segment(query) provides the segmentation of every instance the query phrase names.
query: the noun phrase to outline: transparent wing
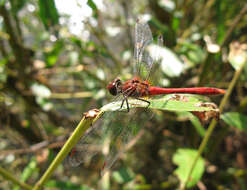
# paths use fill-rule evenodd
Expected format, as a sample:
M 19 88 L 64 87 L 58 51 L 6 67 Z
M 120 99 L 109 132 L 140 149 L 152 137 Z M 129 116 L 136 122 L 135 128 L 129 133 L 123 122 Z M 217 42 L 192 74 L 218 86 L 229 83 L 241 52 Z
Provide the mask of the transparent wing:
M 161 58 L 161 53 L 163 45 L 163 39 L 162 35 L 160 35 L 157 40 L 157 43 L 150 46 L 148 53 L 149 53 L 149 57 L 151 57 L 152 61 L 149 62 L 148 67 L 148 71 L 145 79 L 143 80 L 147 80 L 152 84 L 153 84 L 155 80 L 157 82 L 160 78 L 159 74 L 158 74 L 160 63 L 162 61 Z
M 112 129 L 113 126 L 110 126 L 110 120 L 114 117 L 114 113 L 112 113 L 113 115 L 111 115 L 107 113 L 103 118 L 108 117 L 103 123 L 96 124 L 96 125 L 91 127 L 87 133 L 83 136 L 73 149 L 70 154 L 67 162 L 70 166 L 74 167 L 78 166 L 82 163 L 86 162 L 90 162 L 90 161 L 96 154 L 100 154 L 104 153 L 104 147 L 105 149 L 107 139 L 111 139 L 113 135 L 114 136 L 118 136 L 121 130 L 121 127 Z
M 151 31 L 147 23 L 139 20 L 138 19 L 135 28 L 135 42 L 134 55 L 135 69 L 134 71 L 136 76 L 139 76 L 141 79 L 146 80 L 150 80 L 151 73 L 156 64 L 154 63 L 158 63 L 159 57 L 160 57 L 159 52 L 160 52 L 158 47 L 162 46 L 163 42 L 162 35 L 158 38 L 156 46 L 154 45 Z
M 118 135 L 113 137 L 110 144 L 110 150 L 105 159 L 104 165 L 101 172 L 101 175 L 104 175 L 106 171 L 108 171 L 119 157 L 122 153 L 124 153 L 126 147 L 131 141 L 138 133 L 143 127 L 144 123 L 145 120 L 146 122 L 147 117 L 141 119 L 141 117 L 140 116 L 144 114 L 145 116 L 148 112 L 144 112 L 143 109 L 131 109 L 126 119 L 126 113 L 124 113 L 125 117 L 123 118 L 125 118 L 122 122 L 122 126 L 123 126 L 119 134 Z
M 122 112 L 108 112 L 102 117 L 103 122 L 100 124 L 96 124 L 90 128 L 88 132 L 84 135 L 71 153 L 71 154 L 68 158 L 68 163 L 72 166 L 77 166 L 83 162 L 90 160 L 92 157 L 98 153 L 102 153 L 106 155 L 105 162 L 102 171 L 103 175 L 114 163 L 118 159 L 119 155 L 123 152 L 123 148 L 137 133 L 145 119 L 140 118 L 140 114 L 141 115 L 148 112 L 136 112 L 136 109 L 131 109 L 130 113 Z M 147 50 L 147 47 L 151 44 L 153 40 L 151 31 L 147 23 L 143 23 L 138 21 L 135 28 L 135 44 L 134 57 L 136 64 L 135 71 L 137 75 L 146 80 L 154 64 L 153 60 Z M 126 98 L 131 92 L 131 88 L 122 93 Z M 120 101 L 124 97 L 120 96 L 114 101 Z
M 147 52 L 147 46 L 151 44 L 153 41 L 153 39 L 151 31 L 147 23 L 140 20 L 137 20 L 135 27 L 135 44 L 134 51 L 135 71 L 135 75 L 140 77 L 143 79 L 146 77 L 142 76 L 146 74 L 142 72 L 146 71 L 144 70 L 150 68 L 150 65 L 154 64 L 152 59 Z
M 88 162 L 97 154 L 99 154 L 103 152 L 104 142 L 106 138 L 112 138 L 109 136 L 111 136 L 110 132 L 113 131 L 110 129 L 114 126 L 109 124 L 114 118 L 115 113 L 111 112 L 108 112 L 103 115 L 101 119 L 88 129 L 84 135 L 75 146 L 68 157 L 65 162 L 66 165 L 74 167 L 79 166 L 81 163 Z M 121 95 L 120 95 L 115 98 L 115 101 L 121 101 L 122 97 Z M 119 128 L 115 128 L 115 133 L 116 137 L 118 134 L 117 130 Z
M 96 124 L 98 125 L 94 125 L 90 128 L 89 128 L 87 132 L 80 140 L 72 150 L 66 161 L 66 164 L 73 167 L 79 166 L 81 163 L 85 162 L 89 162 L 92 157 L 98 153 L 100 153 L 102 149 L 100 142 L 101 142 L 102 138 L 101 134 L 103 130 L 100 129 L 100 125 Z
M 117 111 L 118 112 L 107 112 L 102 118 L 103 122 L 95 125 L 91 127 L 74 148 L 69 156 L 66 161 L 68 165 L 74 167 L 79 165 L 84 162 L 89 162 L 96 154 L 100 153 L 105 155 L 104 166 L 103 164 L 101 173 L 103 176 L 105 172 L 110 169 L 115 162 L 124 151 L 124 147 L 136 136 L 142 125 L 136 125 L 139 124 L 138 119 L 140 119 L 141 112 L 136 109 L 131 109 L 129 113 Z M 144 121 L 144 119 L 141 120 Z

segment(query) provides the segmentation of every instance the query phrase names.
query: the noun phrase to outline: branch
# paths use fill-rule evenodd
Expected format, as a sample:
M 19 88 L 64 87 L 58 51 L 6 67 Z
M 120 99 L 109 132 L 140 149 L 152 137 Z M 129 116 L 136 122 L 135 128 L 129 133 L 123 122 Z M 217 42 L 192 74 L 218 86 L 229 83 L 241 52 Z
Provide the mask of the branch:
M 44 174 L 41 178 L 35 185 L 33 189 L 34 190 L 38 190 L 42 188 L 46 181 L 47 181 L 58 166 L 65 158 L 67 155 L 75 145 L 80 139 L 89 127 L 103 115 L 103 111 L 99 111 L 95 109 L 94 110 L 90 110 L 90 111 L 84 114 L 84 116 L 80 122 L 77 126 L 73 133 L 67 141 L 63 147 Z
M 12 174 L 8 172 L 8 171 L 1 167 L 0 168 L 0 174 L 6 179 L 13 182 L 14 184 L 18 185 L 24 189 L 27 190 L 31 190 L 32 188 L 31 186 L 25 183 L 20 181 L 13 176 L 12 175 Z
M 199 147 L 197 155 L 193 161 L 190 169 L 186 180 L 185 181 L 184 186 L 182 186 L 181 190 L 184 190 L 187 184 L 188 183 L 194 168 L 200 156 L 203 152 L 208 142 L 210 137 L 214 130 L 217 123 L 218 122 L 214 119 L 213 119 L 209 126 L 203 139 Z M 244 68 L 247 63 L 246 61 L 246 63 L 242 65 L 240 69 L 236 71 L 227 91 L 222 100 L 219 107 L 219 111 L 222 112 L 225 105 L 230 96 L 237 81 L 240 76 L 240 75 L 244 69 Z
M 241 9 L 240 13 L 236 16 L 231 25 L 231 27 L 230 27 L 225 35 L 223 40 L 221 44 L 221 47 L 225 45 L 227 42 L 232 33 L 236 26 L 240 21 L 243 17 L 247 11 L 247 2 L 244 7 Z

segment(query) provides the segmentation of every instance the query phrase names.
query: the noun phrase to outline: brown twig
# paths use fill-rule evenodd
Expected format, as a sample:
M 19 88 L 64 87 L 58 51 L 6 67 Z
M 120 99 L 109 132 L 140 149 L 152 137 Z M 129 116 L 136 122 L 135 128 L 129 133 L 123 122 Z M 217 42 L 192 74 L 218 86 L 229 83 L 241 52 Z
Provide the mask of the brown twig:
M 240 12 L 234 19 L 231 26 L 227 31 L 225 35 L 223 40 L 220 45 L 221 48 L 226 45 L 237 24 L 238 24 L 243 17 L 247 11 L 247 2 L 243 8 L 242 8 Z M 210 62 L 210 57 L 213 55 L 209 53 L 208 52 L 204 60 L 204 61 L 199 70 L 201 71 L 199 85 L 202 85 L 203 81 L 204 83 L 204 78 L 205 78 L 207 74 L 207 70 L 211 67 L 206 63 Z M 203 71 L 205 72 L 202 72 Z
M 215 128 L 217 123 L 216 119 L 213 119 L 209 126 L 203 139 L 198 149 L 197 155 L 196 156 L 193 161 L 188 174 L 187 178 L 186 178 L 185 182 L 181 188 L 181 190 L 183 190 L 187 187 L 186 186 L 190 179 L 192 173 L 199 158 L 204 151 L 209 139 Z M 220 113 L 222 113 L 223 109 L 231 94 L 236 83 L 240 76 L 240 75 L 245 67 L 245 65 L 247 62 L 243 64 L 242 64 L 241 68 L 235 72 L 234 76 L 226 92 L 226 93 L 221 101 L 219 108 Z
M 110 56 L 112 60 L 115 64 L 118 67 L 116 67 L 120 73 L 121 67 L 122 69 L 121 63 L 114 54 L 114 53 L 111 52 L 104 40 L 101 33 L 98 30 L 100 29 L 96 30 L 89 24 L 88 25 L 88 26 L 90 30 L 92 33 L 93 34 L 96 36 L 100 43 L 102 47 L 106 50 L 107 50 L 107 52 Z
M 50 144 L 49 141 L 43 141 L 34 145 L 33 145 L 28 148 L 18 149 L 6 150 L 0 151 L 0 155 L 4 156 L 12 154 L 15 155 L 25 154 L 30 153 L 35 153 L 43 149 L 47 149 L 48 148 L 50 149 L 62 147 L 64 144 L 65 140 L 63 140 L 61 141 L 55 142 Z
M 23 182 L 19 181 L 19 179 L 14 177 L 13 175 L 6 170 L 4 168 L 0 167 L 0 174 L 6 179 L 13 182 L 14 184 L 19 185 L 22 189 L 27 190 L 31 190 L 32 188 L 31 186 Z
M 243 7 L 239 13 L 235 18 L 232 23 L 231 26 L 226 33 L 223 40 L 221 44 L 221 48 L 222 47 L 228 42 L 229 38 L 237 25 L 243 17 L 247 11 L 247 2 L 244 7 Z

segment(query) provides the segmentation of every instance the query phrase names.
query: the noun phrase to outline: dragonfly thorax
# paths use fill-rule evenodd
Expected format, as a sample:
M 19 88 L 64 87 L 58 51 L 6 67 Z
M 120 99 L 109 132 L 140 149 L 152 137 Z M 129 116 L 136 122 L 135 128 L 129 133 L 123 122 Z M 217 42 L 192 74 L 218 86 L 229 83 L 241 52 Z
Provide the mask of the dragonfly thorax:
M 132 79 L 127 81 L 123 84 L 122 85 L 121 90 L 122 88 L 122 93 L 126 96 L 138 98 L 139 97 L 148 96 L 149 94 L 149 83 L 147 81 L 143 81 L 138 78 L 139 77 L 135 77 Z

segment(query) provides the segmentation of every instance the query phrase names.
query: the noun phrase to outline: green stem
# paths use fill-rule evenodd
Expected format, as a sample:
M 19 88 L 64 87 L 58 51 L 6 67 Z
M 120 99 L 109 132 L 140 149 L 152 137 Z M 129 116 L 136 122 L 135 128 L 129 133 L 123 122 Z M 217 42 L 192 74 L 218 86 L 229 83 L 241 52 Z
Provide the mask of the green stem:
M 49 167 L 40 179 L 35 185 L 33 189 L 34 190 L 38 190 L 42 188 L 45 183 L 50 177 L 54 171 L 58 166 L 64 159 L 71 150 L 80 139 L 81 137 L 90 126 L 104 113 L 101 111 L 99 112 L 98 112 L 96 116 L 84 116 L 80 122 L 77 126 L 73 133 L 67 141 L 61 150 L 53 161 L 50 165 Z M 88 114 L 92 111 L 92 112 L 97 113 L 93 110 L 92 110 L 86 113 Z
M 244 6 L 239 13 L 235 18 L 231 24 L 230 27 L 226 33 L 226 35 L 225 35 L 223 40 L 221 44 L 221 48 L 222 47 L 226 44 L 235 28 L 236 28 L 237 25 L 240 21 L 245 15 L 245 14 L 247 11 L 247 4 L 246 2 Z
M 6 170 L 4 168 L 0 167 L 0 174 L 5 178 L 10 181 L 11 181 L 15 184 L 20 186 L 21 187 L 26 190 L 31 190 L 32 188 L 31 186 L 23 182 L 19 181 L 10 173 Z
M 200 156 L 204 150 L 211 135 L 217 123 L 218 122 L 214 119 L 213 119 L 209 126 L 208 130 L 207 130 L 205 135 L 200 145 L 196 156 L 192 164 L 187 177 L 184 184 L 181 188 L 181 190 L 184 190 L 187 184 L 188 183 L 194 168 Z M 221 102 L 219 107 L 219 111 L 222 112 L 223 109 L 234 87 L 240 75 L 244 68 L 245 64 L 243 64 L 240 69 L 236 71 L 232 80 L 226 93 Z

